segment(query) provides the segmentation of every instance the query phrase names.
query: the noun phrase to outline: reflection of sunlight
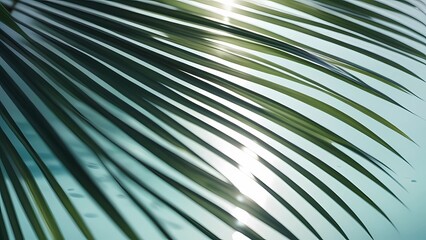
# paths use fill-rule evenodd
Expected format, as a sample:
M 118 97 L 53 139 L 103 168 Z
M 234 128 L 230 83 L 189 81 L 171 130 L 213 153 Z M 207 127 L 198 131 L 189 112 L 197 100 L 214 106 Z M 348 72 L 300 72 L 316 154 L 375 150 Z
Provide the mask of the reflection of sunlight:
M 232 240 L 250 240 L 250 239 L 241 233 L 236 231 L 236 233 L 235 231 L 232 235 Z
M 247 224 L 248 220 L 249 220 L 250 216 L 246 211 L 240 208 L 236 208 L 232 210 L 231 213 L 238 221 L 238 224 L 243 225 L 243 224 Z
M 238 201 L 244 201 L 244 198 L 247 197 L 253 200 L 259 204 L 263 203 L 267 197 L 263 192 L 259 185 L 254 181 L 255 172 L 258 172 L 259 168 L 262 165 L 258 162 L 259 156 L 249 149 L 245 147 L 239 149 L 231 146 L 227 147 L 224 143 L 222 146 L 222 151 L 227 154 L 232 158 L 238 163 L 237 167 L 229 165 L 220 167 L 219 170 L 240 192 L 243 195 L 236 196 L 238 199 Z
M 260 161 L 262 155 L 257 155 L 263 153 L 263 149 L 257 143 L 234 131 L 210 119 L 207 118 L 202 120 L 235 139 L 240 139 L 244 146 L 238 146 L 231 144 L 225 140 L 205 131 L 199 133 L 207 136 L 204 137 L 211 137 L 211 143 L 213 147 L 219 150 L 233 161 L 224 159 L 218 156 L 213 155 L 207 159 L 212 159 L 211 164 L 219 172 L 239 191 L 234 197 L 238 202 L 252 201 L 262 207 L 263 207 L 271 196 L 257 181 L 265 181 L 270 182 L 269 178 L 274 176 Z M 230 206 L 228 211 L 232 212 L 235 206 Z
M 259 158 L 259 156 L 248 148 L 247 147 L 243 147 L 242 150 L 245 154 L 253 159 L 258 160 Z
M 245 200 L 244 196 L 243 195 L 239 195 L 238 194 L 237 199 L 239 202 L 244 202 Z
M 243 166 L 239 166 L 239 170 L 244 174 L 250 178 L 253 179 L 254 177 L 251 172 L 248 168 Z
M 254 177 L 253 172 L 260 167 L 258 161 L 259 157 L 252 151 L 248 148 L 244 147 L 235 157 L 240 166 L 238 168 L 239 171 L 233 173 L 227 176 L 228 178 L 239 191 L 244 195 L 250 198 L 259 204 L 264 203 L 267 197 L 260 189 L 258 185 L 253 181 Z M 238 196 L 239 201 L 244 199 L 244 196 Z
M 232 12 L 232 6 L 234 1 L 232 0 L 225 0 L 223 1 L 224 9 L 223 14 L 224 18 L 224 22 L 227 23 L 229 23 L 230 16 Z
M 242 150 L 243 154 L 242 155 L 244 158 L 241 162 L 239 167 L 240 171 L 252 179 L 255 177 L 252 174 L 253 169 L 255 168 L 257 163 L 256 160 L 258 160 L 258 156 L 252 151 L 246 147 L 243 147 Z

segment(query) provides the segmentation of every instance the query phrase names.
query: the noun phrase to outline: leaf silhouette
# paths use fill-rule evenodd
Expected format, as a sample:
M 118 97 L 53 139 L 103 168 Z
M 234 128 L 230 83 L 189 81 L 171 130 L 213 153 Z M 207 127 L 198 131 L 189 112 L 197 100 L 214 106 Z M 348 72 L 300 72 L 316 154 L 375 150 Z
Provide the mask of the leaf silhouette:
M 372 195 L 337 168 L 336 160 L 354 171 L 357 175 L 387 194 L 394 201 L 404 204 L 394 187 L 403 188 L 385 159 L 380 158 L 353 142 L 351 136 L 321 121 L 323 117 L 354 131 L 364 139 L 392 154 L 397 159 L 409 163 L 368 121 L 378 124 L 399 138 L 412 141 L 410 137 L 369 105 L 346 93 L 343 88 L 362 93 L 386 106 L 395 106 L 412 115 L 387 89 L 418 98 L 402 79 L 390 77 L 367 63 L 380 63 L 413 81 L 423 82 L 424 78 L 407 66 L 407 61 L 425 66 L 426 55 L 419 46 L 426 47 L 425 23 L 420 17 L 381 1 L 333 1 L 329 0 L 259 1 L 244 0 L 224 1 L 215 0 L 65 1 L 3 0 L 0 6 L 0 141 L 0 239 L 39 238 L 66 239 L 70 231 L 84 239 L 99 239 L 99 233 L 87 218 L 102 217 L 111 227 L 106 230 L 131 239 L 185 239 L 178 232 L 185 228 L 188 232 L 212 239 L 231 239 L 230 233 L 238 233 L 250 239 L 269 239 L 273 236 L 300 239 L 304 230 L 317 239 L 326 239 L 313 218 L 294 199 L 300 199 L 344 239 L 351 239 L 348 228 L 315 192 L 320 192 L 326 199 L 344 212 L 373 239 L 374 233 L 335 184 L 350 192 L 358 202 L 364 203 L 392 224 L 392 220 Z M 84 200 L 98 213 L 84 213 L 85 206 L 66 191 L 71 181 L 88 198 Z M 402 5 L 420 12 L 416 7 L 421 1 L 397 1 Z M 119 203 L 109 191 L 118 191 L 127 204 Z M 413 21 L 412 26 L 391 17 L 388 13 Z M 69 219 L 62 221 L 55 213 L 58 209 Z M 341 49 L 342 53 L 327 50 L 326 45 Z M 159 210 L 149 204 L 149 199 L 162 206 Z M 100 172 L 110 181 L 106 183 L 99 179 Z M 367 65 L 355 58 L 366 60 Z M 407 60 L 400 61 L 390 55 Z M 58 174 L 53 166 L 62 170 Z

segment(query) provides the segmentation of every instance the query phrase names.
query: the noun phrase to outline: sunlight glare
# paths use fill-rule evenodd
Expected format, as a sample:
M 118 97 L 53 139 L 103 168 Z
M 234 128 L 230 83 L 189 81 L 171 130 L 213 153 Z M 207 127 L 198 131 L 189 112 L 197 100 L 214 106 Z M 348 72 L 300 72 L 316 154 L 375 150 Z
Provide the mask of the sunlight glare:
M 236 231 L 236 233 L 235 231 L 232 235 L 232 240 L 250 240 L 250 239 L 241 233 Z
M 253 174 L 252 173 L 252 169 L 256 167 L 256 162 L 259 158 L 257 154 L 256 154 L 252 151 L 246 147 L 243 147 L 241 150 L 243 154 L 241 155 L 245 157 L 241 162 L 239 168 L 240 171 L 252 179 L 254 178 Z
M 238 208 L 234 208 L 231 213 L 238 221 L 238 224 L 241 225 L 247 224 L 250 217 L 250 216 L 246 211 L 242 209 L 237 207 Z
M 251 158 L 256 159 L 254 160 L 258 160 L 259 158 L 259 156 L 251 150 L 249 148 L 245 147 L 243 147 L 242 150 L 245 154 Z
M 223 1 L 224 9 L 223 14 L 224 18 L 224 22 L 227 23 L 229 23 L 231 12 L 232 14 L 232 6 L 234 2 L 233 0 L 225 0 Z
M 253 180 L 255 179 L 253 173 L 254 170 L 259 167 L 259 156 L 252 151 L 246 147 L 240 148 L 241 152 L 239 162 L 238 160 L 240 166 L 238 168 L 239 172 L 233 174 L 229 179 L 240 192 L 244 195 L 260 203 L 264 202 L 266 200 L 266 196 L 262 194 L 257 190 L 259 190 L 254 184 Z

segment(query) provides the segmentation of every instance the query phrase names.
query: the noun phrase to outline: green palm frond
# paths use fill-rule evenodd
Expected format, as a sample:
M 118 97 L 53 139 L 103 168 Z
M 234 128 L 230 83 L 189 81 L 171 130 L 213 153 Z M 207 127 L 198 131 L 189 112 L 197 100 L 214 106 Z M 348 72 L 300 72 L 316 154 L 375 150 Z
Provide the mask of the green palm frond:
M 290 1 L 212 0 L 65 1 L 3 0 L 0 11 L 0 239 L 46 238 L 99 239 L 104 237 L 139 239 L 184 239 L 192 238 L 230 239 L 232 234 L 243 235 L 251 239 L 306 238 L 326 239 L 316 219 L 320 219 L 341 238 L 350 239 L 349 226 L 339 221 L 333 208 L 337 208 L 373 239 L 375 230 L 368 226 L 352 204 L 366 204 L 386 221 L 393 222 L 375 196 L 353 181 L 353 176 L 340 171 L 335 163 L 344 165 L 390 199 L 404 204 L 396 190 L 402 188 L 389 162 L 354 142 L 353 133 L 399 160 L 409 162 L 372 126 L 379 126 L 403 141 L 412 139 L 389 120 L 374 111 L 374 103 L 401 109 L 410 114 L 393 92 L 417 97 L 405 81 L 424 81 L 425 77 L 414 70 L 412 65 L 425 67 L 426 57 L 425 4 L 421 0 L 388 2 L 374 1 L 294 0 Z M 395 77 L 380 70 L 381 66 L 403 78 Z M 100 220 L 96 223 L 90 222 L 91 216 Z M 397 19 L 409 19 L 410 25 Z M 371 104 L 361 98 L 372 99 Z

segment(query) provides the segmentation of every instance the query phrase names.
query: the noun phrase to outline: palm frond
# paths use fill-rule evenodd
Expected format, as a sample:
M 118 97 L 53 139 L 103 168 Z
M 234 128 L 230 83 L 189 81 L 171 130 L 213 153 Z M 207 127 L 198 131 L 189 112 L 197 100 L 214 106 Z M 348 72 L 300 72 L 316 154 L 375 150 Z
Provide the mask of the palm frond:
M 333 206 L 341 210 L 373 239 L 375 230 L 367 226 L 345 194 L 348 190 L 355 201 L 366 204 L 385 220 L 392 222 L 374 196 L 337 168 L 336 163 L 343 164 L 395 201 L 403 202 L 394 190 L 402 187 L 388 162 L 354 143 L 350 134 L 343 134 L 334 125 L 343 126 L 379 148 L 408 163 L 391 144 L 371 127 L 373 122 L 389 130 L 395 137 L 412 141 L 409 136 L 355 95 L 366 96 L 385 106 L 398 107 L 411 114 L 391 93 L 397 92 L 417 97 L 404 81 L 425 81 L 424 77 L 406 63 L 424 67 L 426 58 L 425 14 L 418 7 L 423 1 L 401 1 L 392 5 L 382 1 L 334 1 L 330 0 L 260 1 L 147 0 L 131 1 L 43 1 L 3 1 L 6 8 L 0 7 L 0 141 L 0 238 L 20 238 L 32 236 L 42 239 L 100 238 L 99 226 L 90 222 L 82 210 L 89 207 L 105 220 L 109 236 L 152 239 L 184 239 L 190 234 L 201 238 L 228 239 L 237 232 L 251 239 L 299 238 L 307 237 L 324 239 L 324 231 L 308 212 L 312 211 L 342 238 L 349 239 L 348 226 L 338 221 Z M 84 204 L 78 201 L 67 188 L 77 189 L 87 197 Z M 404 80 L 383 73 L 376 65 L 397 72 Z M 420 13 L 416 15 L 399 8 L 395 4 L 404 5 Z M 409 19 L 412 24 L 401 22 L 398 18 Z M 55 211 L 60 211 L 65 220 L 59 218 Z

